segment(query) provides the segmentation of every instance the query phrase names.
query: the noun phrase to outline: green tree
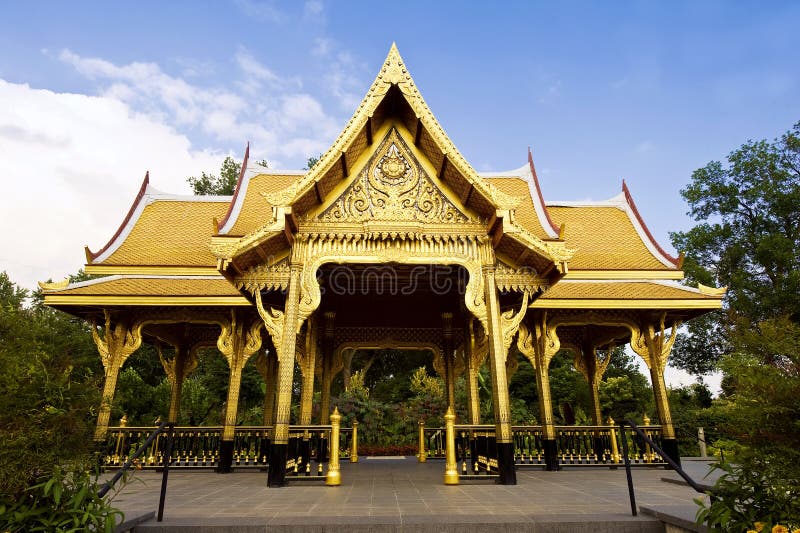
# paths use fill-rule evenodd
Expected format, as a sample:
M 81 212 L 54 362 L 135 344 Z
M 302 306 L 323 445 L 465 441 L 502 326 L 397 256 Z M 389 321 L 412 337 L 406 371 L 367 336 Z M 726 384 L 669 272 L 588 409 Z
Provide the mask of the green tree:
M 0 276 L 0 427 L 4 436 L 0 441 L 0 494 L 13 500 L 43 475 L 49 475 L 56 466 L 81 469 L 89 464 L 95 415 L 94 410 L 99 403 L 99 385 L 102 377 L 98 358 L 85 324 L 81 321 L 57 311 L 39 306 L 25 306 L 28 293 L 10 280 L 4 271 Z
M 218 176 L 211 173 L 202 172 L 199 178 L 192 176 L 186 179 L 195 195 L 219 195 L 226 196 L 233 195 L 235 190 L 238 179 L 242 169 L 242 164 L 236 161 L 229 156 L 224 159 L 222 164 Z M 258 165 L 268 169 L 268 162 L 263 159 L 255 163 Z
M 754 323 L 764 319 L 787 316 L 796 321 L 800 320 L 800 190 L 800 121 L 776 141 L 750 141 L 728 155 L 726 166 L 716 160 L 693 172 L 690 184 L 680 192 L 689 205 L 689 215 L 700 224 L 688 231 L 671 234 L 673 245 L 686 253 L 684 267 L 689 282 L 728 287 L 725 312 L 707 315 L 688 324 L 688 334 L 678 338 L 673 351 L 672 364 L 694 373 L 706 373 L 712 370 L 723 354 L 732 352 L 730 337 L 737 320 L 744 318 Z
M 306 166 L 303 170 L 310 170 L 318 163 L 322 156 L 322 154 L 317 155 L 319 156 L 312 156 L 308 157 Z
M 718 531 L 753 529 L 754 521 L 800 527 L 800 499 L 797 492 L 800 481 L 800 429 L 797 396 L 800 392 L 800 259 L 800 122 L 795 126 L 773 142 L 751 140 L 729 155 L 726 167 L 715 161 L 693 173 L 690 185 L 681 192 L 689 204 L 691 216 L 700 223 L 691 230 L 671 235 L 675 247 L 688 252 L 684 268 L 690 281 L 729 287 L 723 311 L 689 323 L 689 335 L 676 341 L 674 362 L 690 371 L 704 372 L 717 367 L 723 371 L 724 397 L 715 401 L 708 411 L 717 416 L 720 428 L 733 439 L 734 465 L 725 467 L 726 472 L 714 488 L 719 496 L 699 517 L 711 520 Z

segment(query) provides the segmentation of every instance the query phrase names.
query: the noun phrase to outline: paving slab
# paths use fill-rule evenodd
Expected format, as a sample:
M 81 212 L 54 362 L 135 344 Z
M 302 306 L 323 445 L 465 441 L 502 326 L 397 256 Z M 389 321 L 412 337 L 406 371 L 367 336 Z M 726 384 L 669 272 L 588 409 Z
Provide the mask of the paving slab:
M 473 480 L 452 487 L 443 485 L 444 463 L 439 461 L 420 463 L 411 457 L 375 460 L 364 458 L 357 464 L 342 463 L 342 486 L 332 487 L 308 482 L 294 483 L 282 488 L 267 488 L 265 472 L 243 471 L 226 474 L 200 471 L 186 472 L 174 470 L 170 472 L 163 523 L 152 519 L 137 525 L 134 531 L 164 532 L 169 531 L 233 531 L 245 533 L 268 531 L 324 532 L 335 531 L 533 531 L 540 533 L 547 531 L 664 531 L 662 523 L 651 515 L 632 517 L 624 469 L 574 468 L 553 472 L 527 468 L 518 469 L 516 486 L 495 485 L 492 480 Z M 687 505 L 698 495 L 690 487 L 661 481 L 662 477 L 677 474 L 657 467 L 634 468 L 633 475 L 637 504 L 646 506 Z M 158 472 L 142 471 L 115 496 L 114 504 L 126 514 L 157 510 L 161 478 Z M 695 474 L 708 468 L 704 463 L 695 467 Z

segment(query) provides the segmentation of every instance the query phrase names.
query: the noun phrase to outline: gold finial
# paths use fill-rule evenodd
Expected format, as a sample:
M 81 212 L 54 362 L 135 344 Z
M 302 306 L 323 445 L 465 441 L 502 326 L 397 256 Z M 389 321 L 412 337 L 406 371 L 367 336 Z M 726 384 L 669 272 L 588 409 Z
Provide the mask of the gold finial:
M 68 277 L 63 280 L 58 282 L 38 282 L 38 286 L 43 290 L 47 291 L 60 290 L 67 288 L 70 282 Z
M 703 294 L 707 296 L 721 297 L 725 295 L 727 291 L 727 286 L 718 288 L 715 287 L 711 287 L 698 283 L 698 290 Z
M 123 414 L 123 415 L 120 420 L 120 427 L 127 427 L 128 422 L 128 418 L 126 414 Z
M 645 413 L 643 416 L 643 425 L 650 425 L 651 421 L 647 414 Z
M 610 415 L 607 420 L 607 424 L 612 426 L 615 425 L 615 421 Z

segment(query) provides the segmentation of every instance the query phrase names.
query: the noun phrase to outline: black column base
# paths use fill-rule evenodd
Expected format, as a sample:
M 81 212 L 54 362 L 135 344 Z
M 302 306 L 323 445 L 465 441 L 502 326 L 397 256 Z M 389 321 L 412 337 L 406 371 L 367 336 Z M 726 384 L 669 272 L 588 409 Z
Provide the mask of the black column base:
M 306 470 L 306 465 L 311 463 L 310 455 L 311 449 L 311 444 L 309 439 L 303 438 L 300 444 L 299 457 L 300 460 L 298 466 L 299 472 L 301 476 Z
M 542 441 L 545 463 L 545 471 L 556 471 L 560 470 L 558 458 L 557 442 L 554 440 L 543 439 Z
M 661 442 L 661 447 L 666 454 L 676 463 L 680 466 L 681 464 L 680 456 L 678 447 L 678 443 L 676 439 L 668 439 L 664 438 Z M 667 469 L 671 468 L 668 464 Z
M 319 463 L 328 462 L 328 439 L 324 437 L 320 439 L 318 455 L 319 455 L 318 460 Z
M 234 443 L 233 441 L 222 440 L 220 443 L 220 448 L 219 461 L 216 470 L 219 473 L 228 473 L 232 472 L 232 467 Z
M 494 483 L 504 485 L 517 485 L 514 458 L 514 447 L 513 443 L 497 443 L 496 446 L 499 477 Z
M 593 449 L 595 454 L 597 458 L 597 463 L 601 463 L 601 464 L 605 462 L 605 450 L 603 438 L 595 436 L 593 439 Z
M 286 467 L 288 447 L 286 443 L 279 444 L 273 443 L 271 447 L 269 462 L 269 467 L 267 485 L 269 487 L 283 487 L 286 483 Z

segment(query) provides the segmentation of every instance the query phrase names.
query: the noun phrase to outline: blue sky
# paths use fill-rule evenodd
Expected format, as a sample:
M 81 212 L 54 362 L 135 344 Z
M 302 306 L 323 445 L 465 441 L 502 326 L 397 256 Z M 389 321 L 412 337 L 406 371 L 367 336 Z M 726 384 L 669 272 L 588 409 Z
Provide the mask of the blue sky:
M 188 193 L 185 178 L 202 170 L 216 171 L 225 155 L 241 156 L 246 141 L 251 141 L 254 156 L 280 168 L 302 168 L 308 156 L 324 151 L 354 111 L 394 40 L 433 112 L 466 158 L 481 172 L 521 167 L 531 145 L 546 200 L 600 200 L 616 195 L 624 177 L 655 237 L 669 250 L 668 232 L 691 227 L 679 190 L 688 183 L 692 171 L 724 156 L 750 138 L 775 138 L 800 119 L 800 56 L 796 48 L 799 2 L 382 2 L 331 1 L 281 2 L 234 0 L 213 2 L 2 2 L 0 9 L 0 169 L 6 194 L 0 201 L 0 220 L 6 228 L 0 266 L 22 285 L 75 272 L 83 263 L 82 245 L 100 248 L 118 227 L 147 169 L 153 185 L 168 192 Z

